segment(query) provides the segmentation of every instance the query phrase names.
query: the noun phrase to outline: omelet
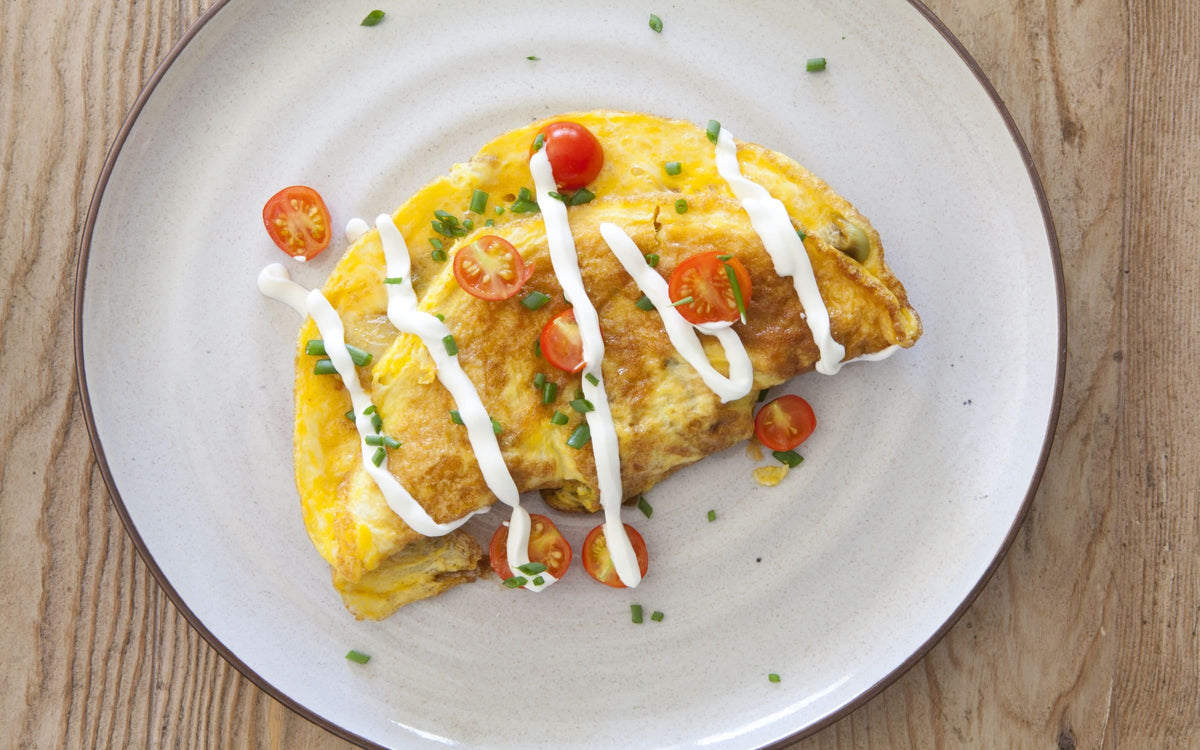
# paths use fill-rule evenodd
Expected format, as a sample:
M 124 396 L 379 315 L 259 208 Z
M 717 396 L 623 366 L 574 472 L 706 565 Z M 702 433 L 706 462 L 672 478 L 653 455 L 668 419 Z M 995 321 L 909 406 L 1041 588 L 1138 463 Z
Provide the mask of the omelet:
M 422 189 L 391 215 L 409 250 L 418 309 L 441 316 L 454 337 L 458 360 L 496 426 L 503 461 L 520 491 L 540 490 L 551 507 L 588 513 L 600 507 L 592 446 L 571 447 L 567 438 L 584 417 L 569 406 L 581 387 L 581 378 L 551 366 L 538 350 L 539 333 L 548 321 L 569 306 L 550 261 L 545 221 L 530 203 L 530 145 L 546 123 L 571 120 L 588 128 L 603 146 L 604 166 L 587 187 L 595 198 L 566 208 L 587 295 L 598 312 L 604 342 L 603 377 L 618 439 L 623 494 L 634 498 L 678 470 L 751 436 L 757 393 L 813 368 L 821 355 L 791 278 L 780 276 L 742 204 L 718 170 L 707 130 L 688 122 L 635 113 L 599 111 L 564 114 L 509 132 Z M 322 336 L 308 317 L 298 337 L 295 385 L 295 475 L 311 542 L 331 566 L 334 585 L 357 618 L 380 619 L 404 605 L 478 578 L 485 564 L 483 550 L 461 528 L 443 536 L 422 537 L 393 512 L 365 467 L 348 394 L 338 375 L 316 375 L 305 344 Z M 448 523 L 495 503 L 463 426 L 451 418 L 456 404 L 439 380 L 433 360 L 417 336 L 397 332 L 388 321 L 385 258 L 378 231 L 372 230 L 350 247 L 321 290 L 344 322 L 346 342 L 371 354 L 370 362 L 357 368 L 359 380 L 378 410 L 383 433 L 398 442 L 383 464 L 436 523 Z M 879 234 L 853 206 L 792 159 L 762 146 L 739 142 L 735 150 L 742 174 L 781 201 L 800 236 L 828 314 L 830 331 L 849 359 L 915 343 L 923 329 L 903 287 L 886 264 Z M 600 234 L 603 223 L 619 226 L 666 280 L 679 263 L 698 253 L 715 250 L 740 260 L 753 283 L 743 322 L 735 325 L 753 367 L 753 389 L 724 404 L 668 340 L 659 312 L 640 303 L 643 294 Z M 482 300 L 461 289 L 452 268 L 455 252 L 485 235 L 501 236 L 514 246 L 532 271 L 519 295 L 504 300 Z M 701 336 L 705 353 L 717 371 L 728 372 L 725 350 L 713 336 Z M 548 303 L 534 310 L 521 301 L 530 291 L 548 295 Z M 536 383 L 554 382 L 554 399 Z

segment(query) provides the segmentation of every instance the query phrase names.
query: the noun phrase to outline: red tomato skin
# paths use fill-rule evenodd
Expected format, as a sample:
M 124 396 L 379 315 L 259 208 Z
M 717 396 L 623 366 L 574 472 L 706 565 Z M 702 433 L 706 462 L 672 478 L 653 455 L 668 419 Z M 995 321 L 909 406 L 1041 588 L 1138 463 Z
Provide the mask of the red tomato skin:
M 788 394 L 777 398 L 763 405 L 755 416 L 755 437 L 765 446 L 774 451 L 785 451 L 794 449 L 810 437 L 816 426 L 816 417 L 809 403 L 799 396 Z
M 604 532 L 604 524 L 601 524 L 591 530 L 584 541 L 582 556 L 584 568 L 594 580 L 613 588 L 626 588 L 613 568 L 610 554 L 606 546 L 598 559 L 593 545 Z M 633 546 L 642 578 L 648 572 L 648 554 L 644 540 L 634 527 L 627 524 L 623 524 Z
M 562 189 L 573 190 L 584 187 L 593 181 L 602 169 L 604 158 L 603 148 L 596 136 L 583 125 L 569 121 L 559 121 L 544 126 L 540 132 L 544 140 L 543 146 L 551 165 L 557 186 Z M 531 146 L 530 155 L 536 150 Z
M 669 282 L 669 295 L 673 302 L 692 296 L 702 296 L 702 300 L 680 305 L 676 308 L 685 319 L 694 324 L 728 321 L 736 322 L 740 317 L 724 265 L 728 263 L 733 269 L 742 295 L 744 306 L 749 306 L 752 294 L 752 284 L 748 271 L 736 257 L 723 261 L 718 258 L 720 251 L 710 251 L 691 256 L 680 263 L 672 273 Z
M 582 341 L 575 318 L 573 308 L 567 308 L 546 323 L 541 332 L 539 340 L 543 357 L 556 368 L 572 374 L 582 371 L 586 364 L 583 358 Z
M 541 514 L 530 514 L 531 532 L 529 551 L 530 560 L 547 564 L 547 572 L 560 580 L 569 569 L 573 554 L 572 548 L 559 531 L 551 519 Z M 494 533 L 489 545 L 489 561 L 494 572 L 504 581 L 514 575 L 507 562 L 507 549 L 508 527 L 502 523 Z M 543 555 L 538 542 L 548 539 L 547 546 L 560 550 L 563 554 L 563 560 L 561 565 L 553 567 L 544 559 L 538 559 Z M 541 537 L 534 537 L 534 530 L 540 522 L 545 530 Z
M 486 235 L 476 239 L 472 244 L 461 247 L 454 256 L 453 269 L 457 281 L 462 289 L 478 299 L 493 300 L 508 299 L 516 295 L 534 271 L 534 263 L 526 264 L 514 246 L 503 238 L 493 235 Z M 481 267 L 481 261 L 489 261 L 488 266 L 506 262 L 511 266 L 512 278 L 504 279 L 494 272 L 489 274 L 486 280 L 477 278 L 478 274 L 472 273 L 471 264 Z M 504 254 L 500 260 L 490 261 L 494 253 Z
M 322 197 L 311 186 L 295 185 L 280 190 L 264 204 L 262 215 L 265 229 L 277 247 L 294 259 L 310 260 L 328 247 L 332 236 L 330 213 Z

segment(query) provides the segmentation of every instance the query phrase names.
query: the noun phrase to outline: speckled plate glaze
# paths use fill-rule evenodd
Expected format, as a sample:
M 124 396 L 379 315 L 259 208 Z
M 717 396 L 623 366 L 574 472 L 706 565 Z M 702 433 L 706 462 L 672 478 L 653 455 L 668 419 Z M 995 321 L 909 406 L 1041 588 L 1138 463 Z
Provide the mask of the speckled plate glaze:
M 1064 324 L 1058 253 L 1041 188 L 1007 114 L 968 56 L 923 6 L 903 0 L 816 0 L 744 3 L 523 3 L 479 6 L 373 0 L 388 16 L 373 29 L 358 25 L 369 6 L 313 0 L 230 0 L 209 11 L 157 72 L 120 134 L 97 190 L 85 229 L 77 288 L 77 363 L 95 449 L 114 502 L 147 561 L 178 606 L 217 649 L 266 690 L 318 723 L 356 741 L 387 746 L 512 748 L 762 746 L 809 733 L 865 701 L 925 653 L 970 603 L 1005 551 L 1032 497 L 1053 433 L 1061 387 Z M 553 113 L 596 108 L 639 110 L 696 121 L 719 120 L 738 136 L 795 156 L 871 217 L 926 326 L 923 340 L 888 361 L 850 366 L 837 376 L 806 375 L 789 386 L 812 402 L 821 422 L 800 466 L 776 489 L 757 486 L 741 445 L 681 472 L 652 492 L 653 519 L 626 511 L 652 549 L 651 573 L 635 591 L 603 590 L 577 567 L 547 595 L 523 594 L 484 581 L 411 606 L 382 623 L 357 622 L 345 612 L 302 528 L 290 463 L 293 311 L 259 296 L 254 281 L 262 265 L 283 259 L 262 231 L 260 206 L 278 187 L 304 182 L 324 193 L 336 223 L 389 210 L 498 133 Z M 340 239 L 318 261 L 292 269 L 301 284 L 319 285 L 345 247 Z M 561 524 L 576 545 L 595 519 L 566 517 Z M 666 613 L 662 621 L 631 624 L 630 603 Z M 475 519 L 470 527 L 486 538 L 500 516 Z M 827 57 L 827 71 L 805 73 L 805 58 Z M 365 667 L 343 658 L 350 647 L 373 656 Z M 661 35 L 647 27 L 652 10 L 664 19 Z

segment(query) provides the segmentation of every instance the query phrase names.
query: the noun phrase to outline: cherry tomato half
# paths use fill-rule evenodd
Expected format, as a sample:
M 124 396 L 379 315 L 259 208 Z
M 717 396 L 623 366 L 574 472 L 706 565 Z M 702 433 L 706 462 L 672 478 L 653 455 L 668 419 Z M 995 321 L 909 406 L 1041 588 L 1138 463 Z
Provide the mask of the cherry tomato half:
M 755 416 L 755 434 L 760 443 L 773 451 L 785 451 L 793 449 L 805 441 L 813 432 L 816 426 L 816 418 L 810 405 L 801 397 L 789 394 L 774 399 L 763 406 Z
M 487 300 L 503 300 L 516 295 L 533 272 L 534 265 L 525 263 L 513 245 L 503 238 L 492 235 L 486 235 L 459 249 L 454 256 L 453 268 L 456 279 L 462 288 L 475 297 Z
M 266 202 L 263 209 L 263 221 L 268 234 L 278 247 L 296 260 L 309 260 L 327 248 L 331 239 L 331 221 L 329 212 L 321 196 L 312 188 L 305 186 L 291 186 L 279 191 Z
M 696 324 L 739 320 L 740 315 L 735 294 L 726 269 L 726 263 L 733 269 L 742 298 L 743 306 L 748 305 L 752 291 L 750 277 L 744 266 L 737 258 L 719 259 L 720 252 L 710 251 L 689 257 L 676 267 L 669 280 L 669 298 L 674 302 L 691 297 L 693 302 L 680 305 L 676 308 L 685 319 Z
M 542 354 L 548 362 L 557 368 L 569 373 L 579 373 L 585 366 L 581 333 L 576 321 L 573 308 L 567 308 L 549 321 L 543 328 L 540 335 L 540 346 Z
M 557 186 L 562 189 L 573 190 L 584 187 L 596 178 L 603 165 L 604 155 L 602 146 L 593 133 L 583 125 L 568 120 L 547 124 L 541 131 L 547 156 L 550 162 Z M 536 151 L 531 144 L 530 156 Z
M 548 572 L 556 578 L 561 578 L 569 568 L 572 557 L 572 549 L 555 525 L 547 516 L 536 514 L 530 514 L 531 531 L 528 549 L 528 555 L 531 562 L 539 562 L 545 564 Z M 502 580 L 506 580 L 514 575 L 507 561 L 507 551 L 508 527 L 502 524 L 493 535 L 489 547 L 489 557 L 492 568 Z
M 613 588 L 625 588 L 618 575 L 612 560 L 604 532 L 604 525 L 601 524 L 590 531 L 584 542 L 582 557 L 585 570 L 597 581 Z M 623 524 L 632 544 L 641 574 L 644 577 L 648 569 L 648 556 L 645 542 L 639 533 L 631 525 Z

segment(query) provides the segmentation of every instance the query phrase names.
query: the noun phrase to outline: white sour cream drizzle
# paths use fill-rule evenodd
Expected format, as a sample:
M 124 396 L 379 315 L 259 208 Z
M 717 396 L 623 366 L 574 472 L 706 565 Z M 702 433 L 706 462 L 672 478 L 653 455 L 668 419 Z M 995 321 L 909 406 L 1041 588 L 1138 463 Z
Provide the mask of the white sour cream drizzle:
M 844 347 L 833 339 L 828 311 L 822 297 L 807 253 L 789 218 L 783 203 L 770 195 L 766 189 L 742 175 L 737 157 L 737 149 L 732 134 L 721 126 L 716 147 L 716 164 L 720 175 L 724 178 L 750 218 L 752 225 L 772 259 L 777 275 L 791 277 L 819 352 L 816 370 L 822 374 L 833 375 L 840 370 L 845 352 Z
M 352 244 L 362 237 L 370 228 L 369 224 L 361 218 L 355 217 L 348 221 L 344 231 L 344 235 L 348 243 Z
M 308 315 L 307 298 L 309 290 L 291 280 L 288 272 L 284 266 L 278 263 L 272 263 L 262 269 L 257 280 L 258 289 L 265 296 L 288 305 L 304 318 Z
M 636 587 L 642 578 L 635 552 L 620 517 L 620 510 L 623 497 L 618 440 L 605 388 L 601 364 L 604 356 L 604 345 L 597 312 L 586 293 L 578 263 L 577 250 L 568 221 L 565 203 L 549 194 L 558 188 L 545 149 L 540 149 L 531 156 L 529 165 L 536 189 L 536 197 L 544 222 L 553 270 L 559 280 L 566 300 L 573 306 L 582 341 L 584 365 L 582 387 L 585 397 L 595 408 L 584 416 L 590 431 L 601 503 L 605 513 L 604 532 L 615 570 L 622 583 L 631 588 Z
M 729 326 L 697 326 L 686 320 L 671 303 L 668 284 L 661 275 L 646 263 L 644 255 L 631 238 L 620 227 L 605 221 L 599 228 L 602 237 L 637 285 L 659 312 L 669 339 L 681 356 L 695 368 L 706 385 L 725 403 L 742 397 L 749 393 L 753 385 L 753 367 L 739 335 Z M 713 367 L 706 356 L 696 330 L 716 336 L 723 347 L 729 364 L 729 377 L 724 376 Z

